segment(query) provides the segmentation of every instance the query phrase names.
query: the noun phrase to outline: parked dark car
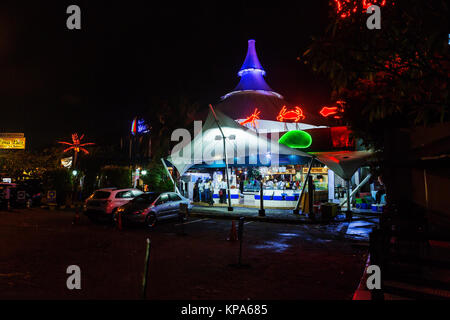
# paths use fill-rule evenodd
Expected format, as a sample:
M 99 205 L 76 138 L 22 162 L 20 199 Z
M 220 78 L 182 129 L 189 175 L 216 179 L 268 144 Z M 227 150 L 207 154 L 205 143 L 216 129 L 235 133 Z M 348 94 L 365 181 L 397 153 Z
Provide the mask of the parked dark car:
M 144 224 L 149 227 L 154 227 L 157 222 L 168 219 L 172 219 L 178 217 L 179 215 L 180 204 L 183 203 L 187 205 L 188 209 L 193 208 L 188 199 L 174 192 L 165 192 L 161 193 L 149 192 L 140 195 L 118 209 L 115 216 L 115 220 L 117 221 L 119 213 L 121 215 L 122 223 L 132 223 Z

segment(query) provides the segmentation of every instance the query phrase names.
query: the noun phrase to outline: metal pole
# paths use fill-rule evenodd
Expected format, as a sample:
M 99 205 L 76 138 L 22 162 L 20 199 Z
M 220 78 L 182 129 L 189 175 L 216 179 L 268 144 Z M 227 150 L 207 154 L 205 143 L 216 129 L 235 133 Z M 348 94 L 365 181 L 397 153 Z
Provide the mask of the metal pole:
M 313 220 L 315 219 L 314 206 L 314 188 L 313 183 L 312 176 L 309 176 L 308 179 L 308 214 L 309 218 Z
M 259 213 L 258 211 L 259 216 L 265 216 L 265 212 L 263 202 L 263 179 L 261 179 L 260 184 L 260 208 Z
M 293 211 L 294 214 L 299 214 L 299 209 L 304 192 L 308 179 L 309 178 L 312 166 L 315 159 L 316 158 L 312 157 L 310 162 L 307 174 L 304 180 L 304 181 L 301 192 L 297 201 L 296 207 Z
M 161 158 L 161 161 L 165 169 L 167 174 L 174 186 L 174 191 L 180 195 L 181 195 L 180 190 L 179 192 L 178 188 L 175 183 L 165 163 L 163 158 Z
M 353 197 L 360 188 L 368 182 L 371 176 L 371 174 L 368 174 L 358 186 L 353 190 L 352 191 L 350 195 L 350 199 L 353 198 Z M 344 199 L 340 204 L 341 206 L 346 203 L 347 203 L 347 199 Z
M 231 205 L 230 185 L 228 170 L 228 162 L 226 148 L 226 138 L 220 125 L 216 115 L 213 108 L 211 104 L 209 104 L 210 110 L 211 110 L 214 117 L 217 125 L 220 131 L 223 138 L 223 145 L 224 153 L 226 168 L 227 189 L 228 199 L 228 211 L 233 211 L 233 207 Z
M 351 209 L 350 192 L 350 180 L 349 178 L 346 182 L 347 188 L 347 206 L 346 217 L 349 219 L 351 219 Z
M 144 267 L 143 281 L 142 284 L 143 285 L 142 290 L 142 297 L 145 301 L 146 297 L 147 281 L 148 275 L 149 263 L 151 244 L 151 242 L 149 238 L 147 238 L 146 241 L 146 253 Z

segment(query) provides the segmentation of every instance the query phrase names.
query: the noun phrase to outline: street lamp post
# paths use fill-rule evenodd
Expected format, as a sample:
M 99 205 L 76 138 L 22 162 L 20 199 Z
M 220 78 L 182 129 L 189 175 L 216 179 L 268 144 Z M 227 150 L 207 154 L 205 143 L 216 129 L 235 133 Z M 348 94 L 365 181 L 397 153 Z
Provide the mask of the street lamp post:
M 228 166 L 228 161 L 226 149 L 226 138 L 223 132 L 216 115 L 211 104 L 209 106 L 212 112 L 215 119 L 217 125 L 221 133 L 223 140 L 223 147 L 225 160 L 226 168 L 227 191 L 228 199 L 228 211 L 233 211 L 233 207 L 231 205 L 230 183 L 229 179 Z

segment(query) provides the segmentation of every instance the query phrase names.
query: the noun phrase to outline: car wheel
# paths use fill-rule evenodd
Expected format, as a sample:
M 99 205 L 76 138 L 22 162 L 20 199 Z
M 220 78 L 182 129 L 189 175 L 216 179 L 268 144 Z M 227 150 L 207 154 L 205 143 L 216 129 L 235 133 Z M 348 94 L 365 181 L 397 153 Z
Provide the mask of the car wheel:
M 146 218 L 145 223 L 148 228 L 154 228 L 156 225 L 157 220 L 155 214 L 151 213 L 149 214 L 148 214 Z

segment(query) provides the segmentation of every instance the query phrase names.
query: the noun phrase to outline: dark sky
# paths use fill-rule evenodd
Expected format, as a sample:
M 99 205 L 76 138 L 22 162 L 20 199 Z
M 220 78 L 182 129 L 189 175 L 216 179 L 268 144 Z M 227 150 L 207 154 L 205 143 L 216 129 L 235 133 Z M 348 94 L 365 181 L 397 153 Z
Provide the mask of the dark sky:
M 320 34 L 327 25 L 328 1 L 250 2 L 211 1 L 200 3 L 193 1 L 176 2 L 166 1 L 157 4 L 152 1 L 71 1 L 35 1 L 28 3 L 0 4 L 0 132 L 25 132 L 29 146 L 35 147 L 54 143 L 57 139 L 68 138 L 72 132 L 86 133 L 87 140 L 102 141 L 106 138 L 127 133 L 129 124 L 134 115 L 148 111 L 152 97 L 168 97 L 182 94 L 201 103 L 204 108 L 235 87 L 238 81 L 237 73 L 245 57 L 248 39 L 255 39 L 259 58 L 267 73 L 266 78 L 269 85 L 292 103 L 301 105 L 308 110 L 314 110 L 330 99 L 327 82 L 316 76 L 305 66 L 296 60 L 310 42 L 310 36 Z M 66 26 L 66 7 L 71 4 L 80 5 L 82 13 L 82 31 L 68 30 Z

